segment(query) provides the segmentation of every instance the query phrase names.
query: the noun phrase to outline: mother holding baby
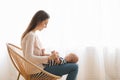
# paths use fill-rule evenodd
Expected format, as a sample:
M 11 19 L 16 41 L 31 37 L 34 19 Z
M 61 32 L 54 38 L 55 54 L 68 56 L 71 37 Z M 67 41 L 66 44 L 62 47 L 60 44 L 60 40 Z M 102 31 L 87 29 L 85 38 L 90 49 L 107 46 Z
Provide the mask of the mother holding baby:
M 25 58 L 34 63 L 37 65 L 38 65 L 45 70 L 51 73 L 56 75 L 61 76 L 68 74 L 66 80 L 76 80 L 76 79 L 78 72 L 78 65 L 75 63 L 69 63 L 57 65 L 52 66 L 48 67 L 43 66 L 43 64 L 47 64 L 50 60 L 53 60 L 57 57 L 54 54 L 46 55 L 43 56 L 42 53 L 42 49 L 43 49 L 40 41 L 38 37 L 35 33 L 38 29 L 40 31 L 47 27 L 48 22 L 50 17 L 44 10 L 40 10 L 36 12 L 31 20 L 31 21 L 28 26 L 26 30 L 24 32 L 21 38 L 21 45 L 23 50 L 24 56 Z M 56 53 L 56 51 L 52 52 L 55 53 Z

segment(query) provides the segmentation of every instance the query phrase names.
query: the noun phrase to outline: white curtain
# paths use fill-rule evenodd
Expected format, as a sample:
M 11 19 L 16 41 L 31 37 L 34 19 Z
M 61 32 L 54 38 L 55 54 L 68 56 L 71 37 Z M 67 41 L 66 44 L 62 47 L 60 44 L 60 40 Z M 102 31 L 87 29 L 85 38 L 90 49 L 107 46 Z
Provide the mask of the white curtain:
M 65 56 L 67 53 L 72 52 L 76 53 L 79 57 L 79 63 L 78 61 L 79 68 L 79 72 L 77 78 L 77 80 L 120 80 L 120 67 L 119 69 L 120 63 L 120 40 L 119 36 L 120 32 L 119 29 L 120 23 L 119 25 L 120 19 L 120 1 L 118 0 L 51 0 L 22 0 L 18 1 L 14 0 L 3 0 L 5 1 L 0 1 L 0 11 L 1 9 L 0 18 L 0 23 L 1 27 L 0 32 L 0 72 L 0 80 L 15 80 L 17 73 L 10 61 L 8 54 L 7 55 L 6 42 L 8 42 L 13 43 L 19 46 L 20 46 L 20 39 L 21 35 L 26 28 L 28 26 L 29 22 L 36 11 L 42 9 L 46 11 L 50 14 L 50 19 L 48 25 L 48 27 L 41 32 L 38 32 L 41 42 L 43 42 L 43 46 L 48 50 L 45 51 L 58 50 L 61 56 Z M 61 80 L 65 80 L 66 76 L 64 76 Z

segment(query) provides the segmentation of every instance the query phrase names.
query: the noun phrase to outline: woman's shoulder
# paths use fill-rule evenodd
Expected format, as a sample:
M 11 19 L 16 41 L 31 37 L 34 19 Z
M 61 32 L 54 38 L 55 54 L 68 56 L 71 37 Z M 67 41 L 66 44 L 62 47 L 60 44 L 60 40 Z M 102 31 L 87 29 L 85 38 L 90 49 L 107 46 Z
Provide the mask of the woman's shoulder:
M 34 35 L 35 35 L 35 32 L 31 31 L 27 34 Z
M 34 32 L 30 31 L 31 32 L 27 33 L 25 37 L 28 38 L 32 38 L 36 36 L 36 34 Z
M 23 45 L 26 41 L 34 41 L 36 36 L 35 37 L 35 33 L 33 32 L 29 32 L 29 34 L 28 32 L 22 40 Z

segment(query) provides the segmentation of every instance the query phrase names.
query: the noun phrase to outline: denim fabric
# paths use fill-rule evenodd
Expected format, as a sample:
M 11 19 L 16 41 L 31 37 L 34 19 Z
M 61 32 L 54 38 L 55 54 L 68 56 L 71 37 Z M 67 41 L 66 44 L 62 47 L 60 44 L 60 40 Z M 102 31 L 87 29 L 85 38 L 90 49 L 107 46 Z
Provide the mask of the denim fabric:
M 56 75 L 61 76 L 68 74 L 66 80 L 76 80 L 77 75 L 78 71 L 78 65 L 75 63 L 67 63 L 65 64 L 57 65 L 44 68 L 44 70 L 45 70 L 51 73 Z

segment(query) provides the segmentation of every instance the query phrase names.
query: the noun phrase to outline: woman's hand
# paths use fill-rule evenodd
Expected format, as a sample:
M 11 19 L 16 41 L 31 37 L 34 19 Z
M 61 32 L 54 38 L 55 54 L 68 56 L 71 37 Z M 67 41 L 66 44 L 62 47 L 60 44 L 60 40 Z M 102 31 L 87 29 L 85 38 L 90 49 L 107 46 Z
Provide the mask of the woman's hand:
M 58 57 L 57 59 L 56 57 L 55 62 L 58 64 L 62 63 L 61 62 Z
M 58 57 L 58 51 L 57 53 L 54 49 L 54 51 L 51 51 L 51 55 L 49 56 L 49 60 L 56 60 Z
M 41 48 L 42 56 L 46 55 L 45 54 L 45 49 L 43 48 L 42 50 Z
M 59 56 L 58 52 L 54 51 L 50 52 L 55 56 L 55 59 L 54 59 L 57 64 L 60 64 Z
M 55 52 L 52 52 L 52 53 L 49 57 L 48 59 L 51 60 L 55 60 L 56 56 Z

